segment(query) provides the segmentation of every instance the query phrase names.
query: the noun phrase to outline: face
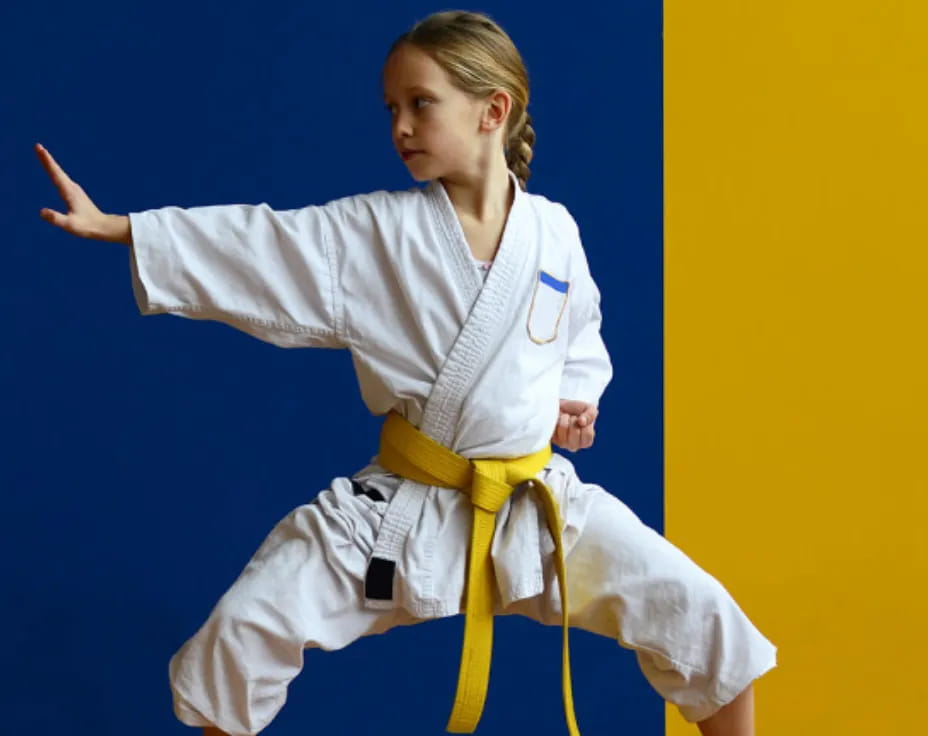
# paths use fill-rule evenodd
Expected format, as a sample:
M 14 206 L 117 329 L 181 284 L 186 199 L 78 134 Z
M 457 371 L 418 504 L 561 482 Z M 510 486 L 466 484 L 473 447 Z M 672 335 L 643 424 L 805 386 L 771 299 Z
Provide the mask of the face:
M 453 86 L 444 70 L 426 53 L 412 46 L 401 46 L 392 53 L 385 64 L 383 73 L 384 101 L 390 116 L 393 145 L 415 179 L 426 180 L 457 171 L 471 171 L 484 160 L 495 144 L 502 150 L 502 125 L 492 120 L 496 102 L 475 100 Z M 419 152 L 409 156 L 408 151 Z

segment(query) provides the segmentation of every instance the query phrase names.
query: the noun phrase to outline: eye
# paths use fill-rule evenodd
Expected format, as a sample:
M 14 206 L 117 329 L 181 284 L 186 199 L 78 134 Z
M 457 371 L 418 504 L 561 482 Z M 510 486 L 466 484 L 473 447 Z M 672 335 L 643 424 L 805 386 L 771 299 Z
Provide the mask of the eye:
M 416 109 L 421 109 L 421 106 L 417 103 L 421 102 L 425 102 L 430 103 L 431 101 L 430 99 L 422 96 L 413 97 Z M 384 107 L 385 111 L 389 112 L 392 114 L 395 106 L 391 104 L 385 104 Z

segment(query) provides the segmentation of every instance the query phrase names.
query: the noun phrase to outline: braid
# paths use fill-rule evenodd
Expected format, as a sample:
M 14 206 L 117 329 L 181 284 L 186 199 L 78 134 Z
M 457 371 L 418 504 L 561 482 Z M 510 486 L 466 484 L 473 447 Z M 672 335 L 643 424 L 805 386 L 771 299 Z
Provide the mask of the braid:
M 531 116 L 526 111 L 521 118 L 521 123 L 515 127 L 508 141 L 506 158 L 508 166 L 516 176 L 523 191 L 526 190 L 526 184 L 530 174 L 529 164 L 533 157 L 533 148 L 536 138 L 534 129 L 531 124 Z

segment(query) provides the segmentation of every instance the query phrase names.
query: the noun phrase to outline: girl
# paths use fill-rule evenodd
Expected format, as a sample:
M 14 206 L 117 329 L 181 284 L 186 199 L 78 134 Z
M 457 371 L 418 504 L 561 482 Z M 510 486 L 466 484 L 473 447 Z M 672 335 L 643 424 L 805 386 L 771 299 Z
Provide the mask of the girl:
M 379 454 L 370 465 L 332 485 L 277 524 L 204 623 L 169 662 L 175 713 L 182 722 L 211 734 L 254 735 L 266 727 L 284 703 L 288 684 L 302 668 L 304 648 L 336 649 L 396 626 L 464 612 L 467 617 L 458 692 L 447 730 L 472 733 L 480 716 L 488 671 L 492 615 L 520 614 L 565 628 L 565 709 L 570 733 L 575 733 L 567 664 L 566 623 L 609 637 L 635 651 L 643 673 L 656 690 L 707 736 L 753 735 L 752 682 L 775 665 L 775 647 L 753 626 L 723 587 L 600 486 L 581 482 L 568 459 L 550 452 L 550 442 L 573 452 L 592 445 L 598 401 L 613 372 L 600 335 L 599 292 L 588 270 L 577 225 L 563 205 L 526 191 L 534 134 L 529 116 L 527 72 L 509 36 L 485 14 L 451 11 L 432 14 L 396 40 L 382 68 L 385 103 L 391 114 L 393 144 L 421 188 L 360 194 L 301 209 L 274 211 L 266 204 L 154 209 L 122 216 L 103 214 L 40 145 L 36 152 L 68 206 L 68 215 L 43 209 L 42 218 L 76 235 L 128 244 L 134 294 L 141 313 L 216 320 L 281 347 L 338 347 L 350 349 L 364 400 L 374 415 L 386 415 Z

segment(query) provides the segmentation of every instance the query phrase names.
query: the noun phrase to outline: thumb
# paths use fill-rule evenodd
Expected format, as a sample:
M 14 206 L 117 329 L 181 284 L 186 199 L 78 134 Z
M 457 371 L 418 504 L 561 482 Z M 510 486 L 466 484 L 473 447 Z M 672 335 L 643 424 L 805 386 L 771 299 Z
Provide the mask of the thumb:
M 582 427 L 592 426 L 598 414 L 598 410 L 596 406 L 592 405 L 587 405 L 582 414 L 578 418 L 578 424 Z
M 60 227 L 63 227 L 66 217 L 64 214 L 49 208 L 41 208 L 39 215 L 45 220 Z
M 575 416 L 582 414 L 589 405 L 585 402 L 576 400 L 560 399 L 560 407 L 561 411 Z

